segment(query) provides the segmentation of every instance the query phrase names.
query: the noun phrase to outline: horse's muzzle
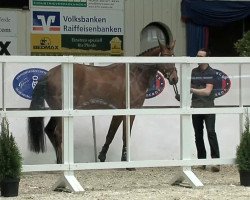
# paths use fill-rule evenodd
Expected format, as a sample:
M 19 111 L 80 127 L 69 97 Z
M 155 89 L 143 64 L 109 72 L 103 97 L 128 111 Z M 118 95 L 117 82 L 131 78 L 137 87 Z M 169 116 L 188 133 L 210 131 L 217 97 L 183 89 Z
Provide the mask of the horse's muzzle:
M 175 77 L 170 77 L 168 80 L 170 85 L 174 85 L 178 83 L 178 77 L 177 76 Z

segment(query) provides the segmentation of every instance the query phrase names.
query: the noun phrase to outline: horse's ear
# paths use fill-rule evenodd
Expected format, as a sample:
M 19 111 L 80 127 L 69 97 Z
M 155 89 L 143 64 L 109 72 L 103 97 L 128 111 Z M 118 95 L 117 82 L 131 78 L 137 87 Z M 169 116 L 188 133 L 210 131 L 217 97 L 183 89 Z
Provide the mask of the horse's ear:
M 164 48 L 164 46 L 160 41 L 158 37 L 158 41 L 160 49 L 163 50 Z
M 174 49 L 176 41 L 175 39 L 170 46 L 169 45 L 170 49 Z

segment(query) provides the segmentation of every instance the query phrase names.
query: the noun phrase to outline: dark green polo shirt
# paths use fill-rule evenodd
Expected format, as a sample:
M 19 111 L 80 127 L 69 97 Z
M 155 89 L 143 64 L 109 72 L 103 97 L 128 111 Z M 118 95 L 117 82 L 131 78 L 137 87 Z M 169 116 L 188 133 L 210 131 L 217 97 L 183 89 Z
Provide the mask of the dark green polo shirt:
M 206 87 L 206 84 L 211 84 L 215 85 L 216 75 L 215 70 L 208 66 L 204 71 L 199 68 L 201 67 L 198 66 L 192 70 L 191 77 L 191 87 L 197 89 L 201 89 Z M 191 106 L 195 108 L 210 107 L 214 107 L 214 103 L 215 93 L 213 88 L 209 96 L 201 96 L 194 94 L 192 94 L 192 101 Z

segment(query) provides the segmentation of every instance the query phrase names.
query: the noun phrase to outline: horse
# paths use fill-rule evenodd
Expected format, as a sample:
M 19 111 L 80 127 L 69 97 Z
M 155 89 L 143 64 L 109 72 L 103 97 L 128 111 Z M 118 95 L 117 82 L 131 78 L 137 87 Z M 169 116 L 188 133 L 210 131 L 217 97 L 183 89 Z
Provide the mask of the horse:
M 74 97 L 73 101 L 74 109 L 121 109 L 126 108 L 126 91 L 125 64 L 119 63 L 114 63 L 105 67 L 101 67 L 75 63 L 73 65 L 73 87 Z M 131 89 L 130 100 L 130 108 L 141 108 L 145 100 L 147 91 L 150 86 L 150 82 L 154 79 L 159 70 L 169 82 L 170 85 L 176 85 L 178 81 L 177 71 L 174 63 L 159 63 L 155 64 L 130 64 L 130 85 Z M 62 117 L 51 117 L 44 129 L 44 117 L 28 117 L 28 139 L 29 149 L 35 153 L 45 152 L 46 148 L 45 137 L 46 133 L 56 152 L 57 164 L 62 163 Z M 62 101 L 61 64 L 49 70 L 34 88 L 29 110 L 40 110 L 45 109 L 45 100 L 51 110 L 62 109 Z M 125 120 L 125 116 L 113 116 L 111 122 L 106 138 L 105 142 L 98 157 L 101 162 L 105 162 L 107 152 L 117 130 L 123 121 L 123 143 L 121 160 L 126 161 L 126 145 Z M 159 41 L 159 46 L 147 50 L 138 56 L 173 56 L 175 41 L 170 45 L 164 45 Z M 135 116 L 130 116 L 130 129 L 131 131 Z

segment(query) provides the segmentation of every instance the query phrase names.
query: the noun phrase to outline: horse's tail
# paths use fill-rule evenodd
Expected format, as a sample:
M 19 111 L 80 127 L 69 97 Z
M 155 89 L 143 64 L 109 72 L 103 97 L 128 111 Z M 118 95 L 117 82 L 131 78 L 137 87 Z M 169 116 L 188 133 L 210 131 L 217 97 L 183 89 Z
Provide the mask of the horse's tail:
M 45 143 L 44 126 L 44 118 L 42 117 L 29 117 L 28 120 L 28 139 L 29 149 L 37 153 L 46 151 L 45 150 L 45 146 L 46 142 Z M 33 91 L 32 100 L 30 106 L 30 110 L 40 110 L 45 109 L 45 98 L 46 82 L 46 78 L 38 82 Z

